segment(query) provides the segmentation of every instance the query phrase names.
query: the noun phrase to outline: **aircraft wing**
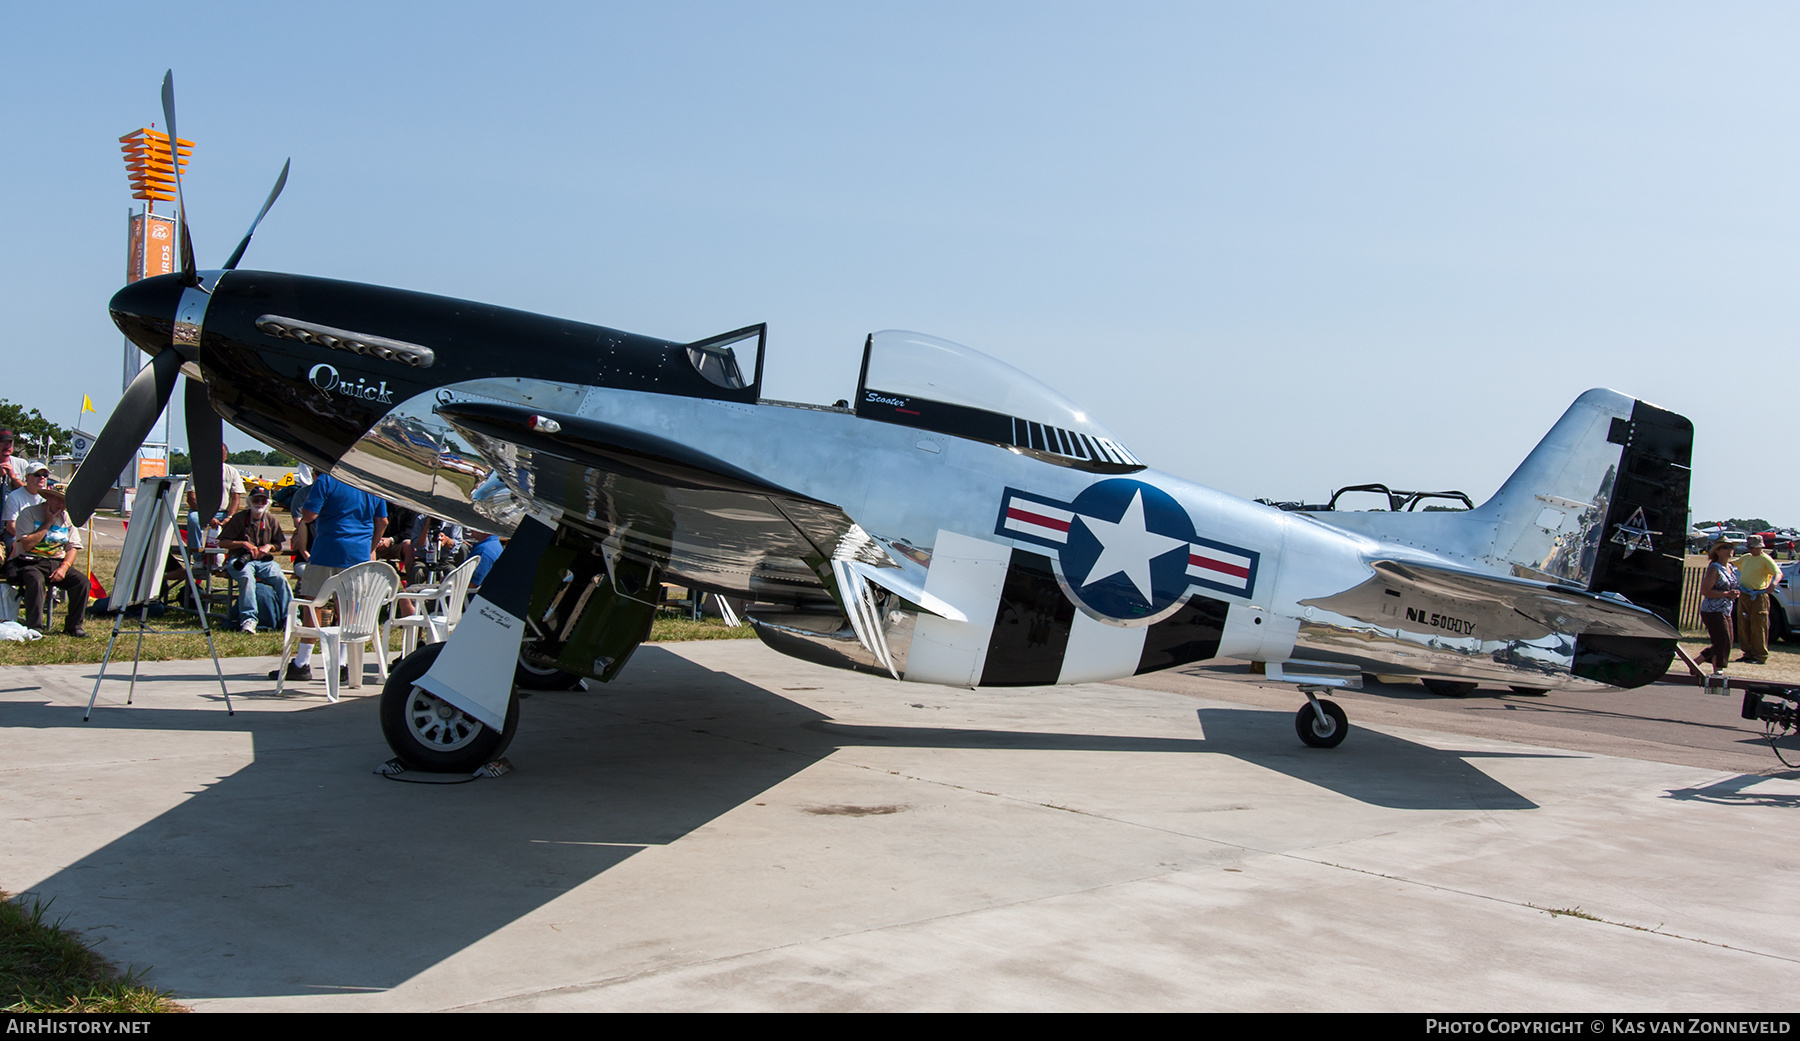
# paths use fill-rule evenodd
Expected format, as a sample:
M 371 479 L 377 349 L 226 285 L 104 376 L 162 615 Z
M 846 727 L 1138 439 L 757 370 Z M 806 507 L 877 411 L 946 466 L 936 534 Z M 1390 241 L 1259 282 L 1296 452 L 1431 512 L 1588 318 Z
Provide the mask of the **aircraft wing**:
M 1414 589 L 1437 599 L 1466 602 L 1491 611 L 1496 608 L 1508 610 L 1559 632 L 1673 639 L 1680 635 L 1674 626 L 1652 612 L 1619 599 L 1568 586 L 1550 585 L 1446 565 L 1380 560 L 1371 564 L 1388 585 Z
M 543 413 L 513 405 L 485 401 L 449 403 L 437 409 L 495 468 L 495 475 L 517 496 L 536 506 L 561 508 L 562 523 L 597 536 L 618 552 L 658 564 L 671 580 L 734 596 L 795 605 L 831 601 L 820 572 L 829 574 L 831 559 L 852 559 L 877 567 L 894 567 L 840 508 L 785 488 L 688 446 L 635 429 L 564 413 Z

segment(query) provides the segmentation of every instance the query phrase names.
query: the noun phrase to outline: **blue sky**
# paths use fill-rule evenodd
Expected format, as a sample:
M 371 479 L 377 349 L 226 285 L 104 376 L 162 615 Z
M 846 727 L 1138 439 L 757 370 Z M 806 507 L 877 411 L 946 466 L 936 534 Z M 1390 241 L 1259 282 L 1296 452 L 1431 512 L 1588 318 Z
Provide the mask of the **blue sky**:
M 289 155 L 294 175 L 244 263 L 463 296 L 682 340 L 768 320 L 767 395 L 825 402 L 851 393 L 866 332 L 905 327 L 967 343 L 1034 374 L 1089 408 L 1152 465 L 1239 495 L 1319 499 L 1334 485 L 1371 481 L 1490 494 L 1582 389 L 1608 385 L 1693 417 L 1696 425 L 1695 518 L 1756 514 L 1800 525 L 1800 488 L 1780 476 L 1792 412 L 1780 390 L 1795 359 L 1800 7 L 1750 4 L 457 4 L 322 4 L 265 12 L 256 5 L 183 4 L 178 19 L 146 27 L 142 5 L 12 5 L 0 25 L 4 197 L 13 202 L 0 267 L 5 396 L 69 421 L 83 392 L 107 411 L 119 393 L 121 343 L 104 305 L 121 280 L 127 190 L 116 137 L 156 120 L 162 70 L 175 67 L 182 135 L 199 142 L 185 189 L 202 266 L 223 261 Z

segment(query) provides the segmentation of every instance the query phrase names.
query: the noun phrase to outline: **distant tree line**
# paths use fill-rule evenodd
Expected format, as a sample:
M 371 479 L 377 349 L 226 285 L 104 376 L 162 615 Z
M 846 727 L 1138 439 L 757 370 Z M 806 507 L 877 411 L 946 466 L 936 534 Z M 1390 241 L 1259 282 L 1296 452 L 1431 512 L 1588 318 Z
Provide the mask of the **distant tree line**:
M 231 453 L 227 456 L 227 462 L 235 466 L 293 466 L 298 463 L 294 458 L 278 451 L 243 450 Z M 189 455 L 184 452 L 172 452 L 170 456 L 170 473 L 175 474 L 187 474 L 193 472 Z
M 0 399 L 0 428 L 12 430 L 16 438 L 15 453 L 24 457 L 45 458 L 55 455 L 66 455 L 72 448 L 72 432 L 67 428 L 56 425 L 47 419 L 35 408 L 31 409 Z

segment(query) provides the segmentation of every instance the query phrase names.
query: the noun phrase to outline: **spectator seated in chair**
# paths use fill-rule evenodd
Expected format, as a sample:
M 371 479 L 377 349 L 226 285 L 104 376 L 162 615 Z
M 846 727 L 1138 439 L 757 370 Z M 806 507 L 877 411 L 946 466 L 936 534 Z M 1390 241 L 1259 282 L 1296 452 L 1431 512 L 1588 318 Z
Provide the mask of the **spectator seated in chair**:
M 10 580 L 18 589 L 26 614 L 26 626 L 41 631 L 45 626 L 46 587 L 64 589 L 68 600 L 64 631 L 72 637 L 85 637 L 83 622 L 90 591 L 90 582 L 87 575 L 74 567 L 74 561 L 83 544 L 80 529 L 70 523 L 66 513 L 63 488 L 47 482 L 43 491 L 44 501 L 21 510 L 15 522 L 18 533 L 6 570 Z
M 235 601 L 225 618 L 225 626 L 229 629 L 234 628 L 244 632 L 253 632 L 259 629 L 266 631 L 280 631 L 284 626 L 289 602 L 292 598 L 292 592 L 285 582 L 278 586 L 255 582 L 250 586 L 253 591 L 254 608 L 247 614 L 241 601 Z
M 43 488 L 49 477 L 49 470 L 47 466 L 39 465 L 31 468 L 24 478 L 23 485 L 6 494 L 0 501 L 0 521 L 4 526 L 4 533 L 0 538 L 9 552 L 17 535 L 16 520 L 19 512 L 25 508 L 43 501 Z
M 241 631 L 255 632 L 259 618 L 259 587 L 267 587 L 276 601 L 271 628 L 280 628 L 284 623 L 291 590 L 275 556 L 284 547 L 284 533 L 269 508 L 270 496 L 266 489 L 258 488 L 249 494 L 249 506 L 228 520 L 219 534 L 219 545 L 226 553 L 225 571 L 236 581 L 239 592 L 235 617 Z

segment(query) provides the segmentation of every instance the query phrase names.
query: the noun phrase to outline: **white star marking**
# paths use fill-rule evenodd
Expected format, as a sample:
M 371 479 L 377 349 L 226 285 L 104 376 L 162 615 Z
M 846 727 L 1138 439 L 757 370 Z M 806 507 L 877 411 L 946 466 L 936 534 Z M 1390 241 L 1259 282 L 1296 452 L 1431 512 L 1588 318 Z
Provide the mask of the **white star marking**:
M 1137 491 L 1119 522 L 1113 523 L 1083 514 L 1080 518 L 1102 545 L 1102 552 L 1081 585 L 1085 586 L 1122 572 L 1136 587 L 1147 602 L 1154 602 L 1150 569 L 1150 560 L 1179 548 L 1187 548 L 1187 542 L 1148 531 L 1145 525 L 1141 491 Z

